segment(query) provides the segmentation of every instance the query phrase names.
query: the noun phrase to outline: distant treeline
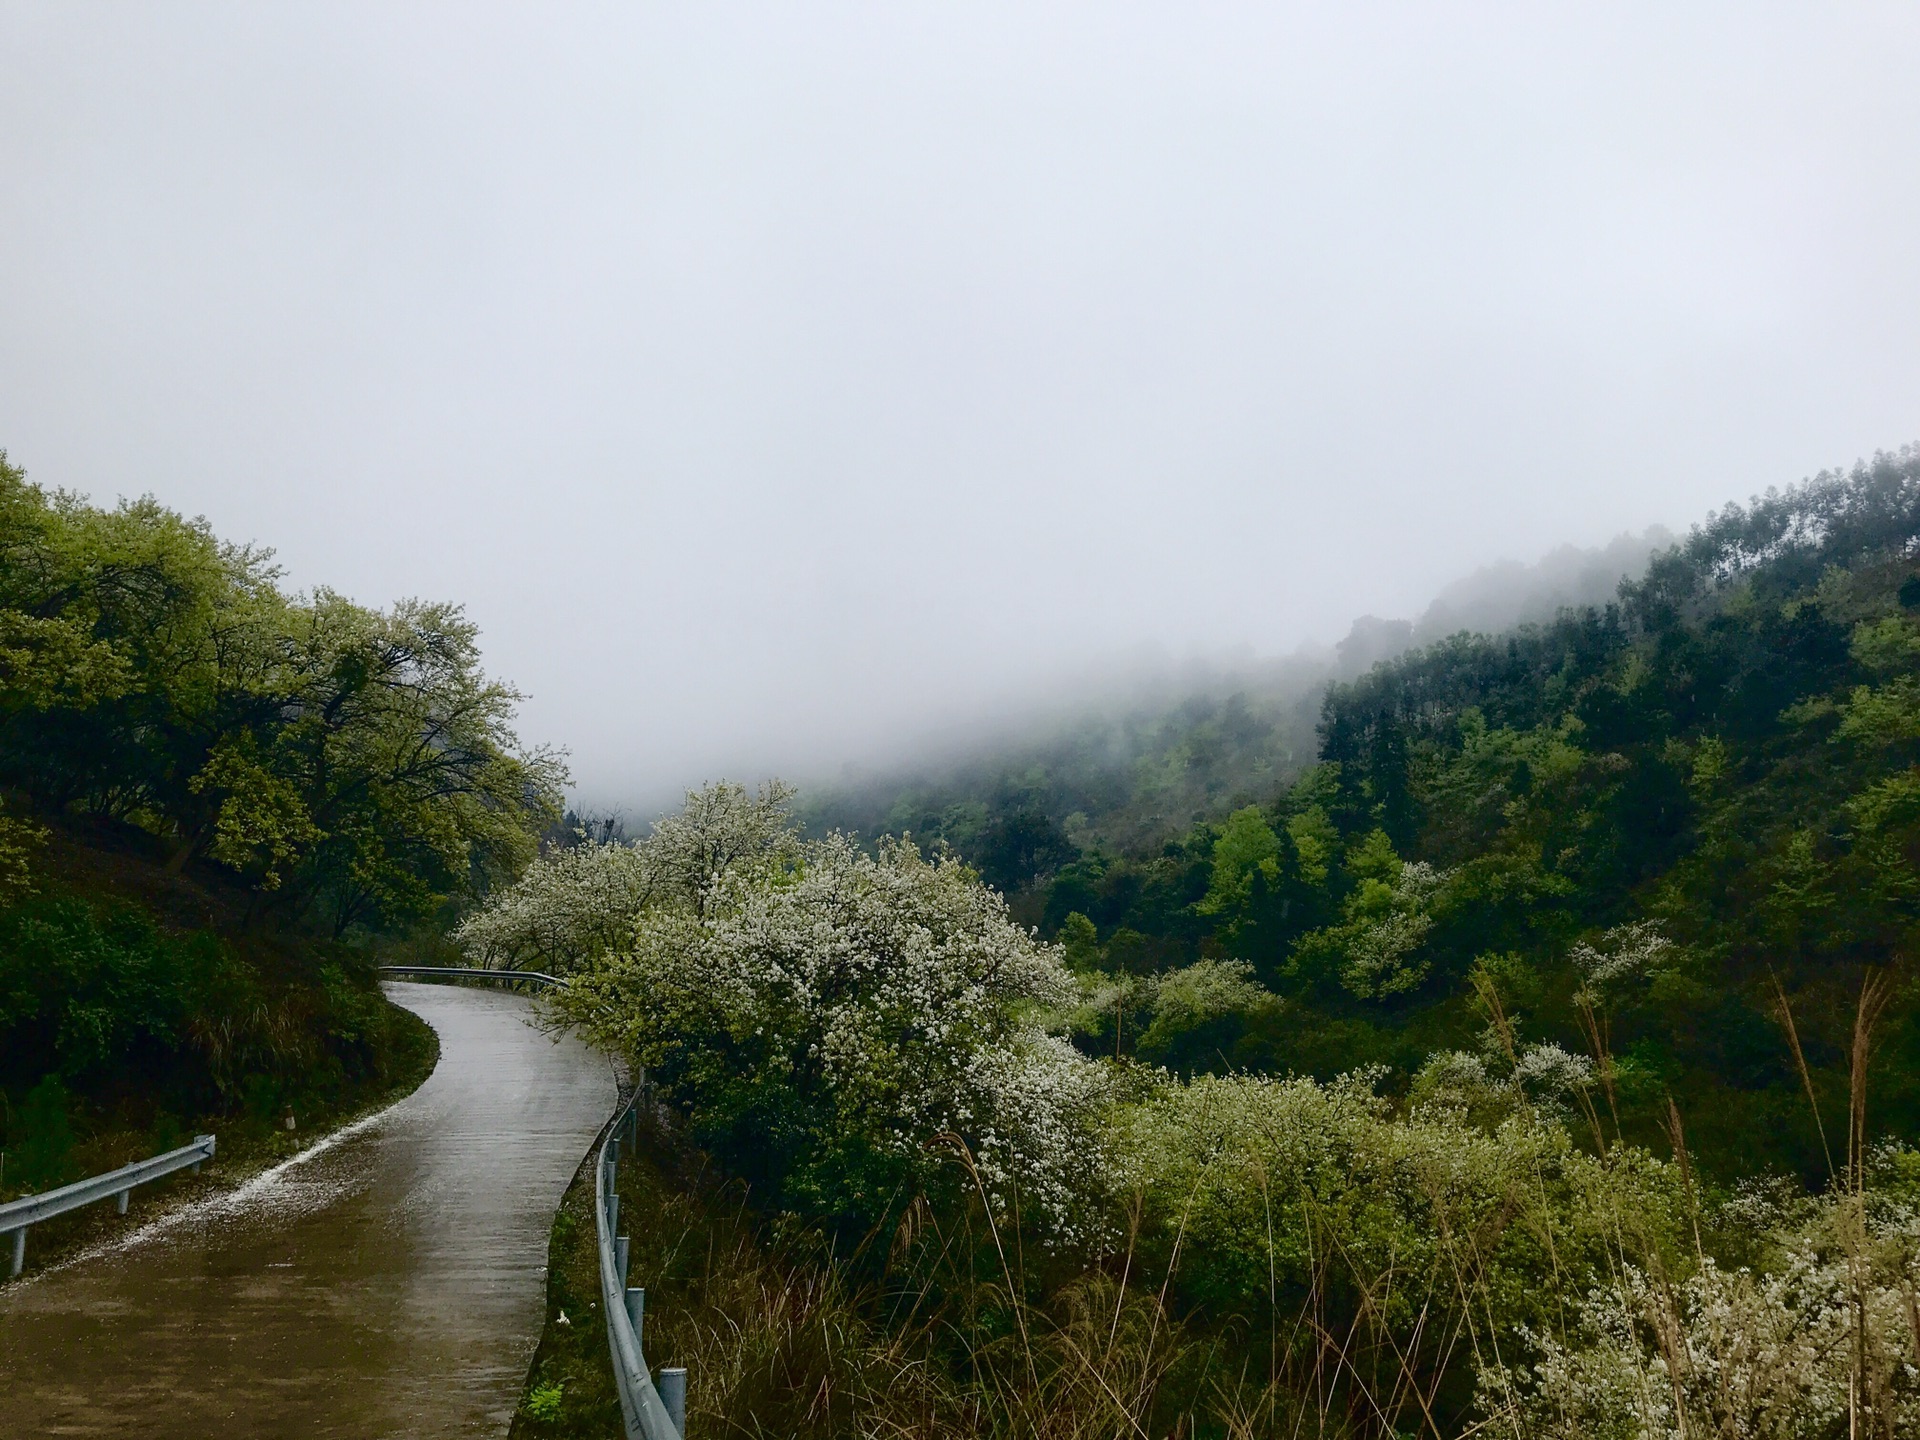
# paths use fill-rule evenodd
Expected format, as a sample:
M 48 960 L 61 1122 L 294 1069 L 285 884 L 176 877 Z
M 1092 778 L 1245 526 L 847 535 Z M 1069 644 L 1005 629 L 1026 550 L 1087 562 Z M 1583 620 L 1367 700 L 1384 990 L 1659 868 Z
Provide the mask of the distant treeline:
M 864 834 L 911 833 L 920 843 L 946 843 L 965 853 L 997 888 L 1015 896 L 1081 853 L 1097 847 L 1135 850 L 1273 790 L 1313 761 L 1317 704 L 1328 678 L 1326 666 L 1317 662 L 1291 666 L 1267 688 L 1195 694 L 1165 706 L 1144 705 L 1116 718 L 1091 716 L 1050 736 L 980 757 L 936 779 L 913 776 L 848 787 L 808 799 L 805 816 L 817 834 L 838 828 Z
M 804 802 L 807 824 L 818 834 L 836 828 L 866 834 L 911 833 L 922 843 L 946 842 L 965 853 L 994 885 L 1015 897 L 1078 853 L 1099 849 L 1134 852 L 1272 795 L 1315 762 L 1320 705 L 1330 685 L 1357 677 L 1377 663 L 1462 630 L 1503 630 L 1528 621 L 1549 621 L 1562 609 L 1611 600 L 1621 579 L 1642 575 L 1652 554 L 1672 544 L 1672 535 L 1656 527 L 1592 550 L 1563 546 L 1532 566 L 1506 562 L 1484 568 L 1445 588 L 1415 621 L 1359 617 L 1339 644 L 1266 660 L 1186 666 L 1176 674 L 1138 675 L 1103 698 L 1087 695 L 1077 718 L 987 740 L 972 756 L 899 768 L 809 794 Z

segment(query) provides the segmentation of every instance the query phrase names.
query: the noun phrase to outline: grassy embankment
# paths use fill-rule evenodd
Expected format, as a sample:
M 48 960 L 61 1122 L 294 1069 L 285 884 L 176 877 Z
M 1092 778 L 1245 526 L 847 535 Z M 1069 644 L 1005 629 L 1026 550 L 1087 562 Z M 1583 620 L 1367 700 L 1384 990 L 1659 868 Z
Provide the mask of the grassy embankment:
M 439 1058 L 432 1028 L 381 995 L 370 955 L 277 923 L 252 894 L 207 867 L 171 874 L 150 838 L 128 827 L 92 824 L 54 826 L 33 858 L 33 889 L 0 906 L 0 1200 L 38 1192 L 176 1147 L 202 1132 L 218 1136 L 218 1157 L 196 1177 L 183 1173 L 135 1190 L 125 1218 L 103 1203 L 33 1227 L 28 1244 L 28 1274 L 200 1195 L 226 1188 L 312 1143 L 317 1136 L 390 1103 L 422 1084 Z
M 634 1278 L 647 1286 L 645 1349 L 650 1365 L 688 1367 L 688 1431 L 707 1440 L 893 1433 L 940 1437 L 1042 1433 L 1091 1438 L 1129 1433 L 1150 1410 L 1190 1434 L 1194 1418 L 1177 1399 L 1233 1384 L 1243 1363 L 1222 1347 L 1234 1326 L 1210 1333 L 1172 1314 L 1165 1293 L 1098 1270 L 1050 1301 L 1032 1300 L 1027 1269 L 1043 1257 L 1010 1255 L 1008 1272 L 976 1268 L 986 1229 L 977 1210 L 949 1234 L 936 1214 L 919 1208 L 897 1232 L 843 1248 L 828 1229 L 757 1213 L 743 1184 L 725 1179 L 705 1156 L 657 1118 L 622 1155 L 618 1183 Z M 619 1440 L 622 1430 L 599 1298 L 591 1155 L 575 1175 L 551 1229 L 547 1319 L 509 1440 Z M 908 1251 L 944 1257 L 930 1268 L 910 1261 Z
M 834 1404 L 848 1353 L 866 1350 L 860 1317 L 836 1283 L 832 1268 L 808 1263 L 747 1206 L 743 1186 L 723 1183 L 704 1158 L 668 1129 L 642 1121 L 637 1145 L 623 1148 L 618 1186 L 632 1247 L 631 1274 L 648 1288 L 644 1346 L 653 1368 L 679 1363 L 690 1368 L 688 1429 L 700 1435 L 827 1434 L 848 1415 Z M 593 1201 L 593 1154 L 580 1167 L 555 1218 L 550 1240 L 547 1320 L 509 1440 L 619 1440 L 622 1430 L 599 1292 Z

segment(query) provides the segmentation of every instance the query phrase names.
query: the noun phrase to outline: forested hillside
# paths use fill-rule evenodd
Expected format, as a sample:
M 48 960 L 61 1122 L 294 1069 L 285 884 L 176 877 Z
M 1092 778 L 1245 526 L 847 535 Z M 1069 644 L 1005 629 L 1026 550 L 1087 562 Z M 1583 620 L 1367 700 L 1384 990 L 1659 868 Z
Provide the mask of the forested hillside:
M 407 602 L 376 612 L 329 591 L 287 595 L 266 552 L 227 543 L 148 498 L 105 509 L 33 485 L 0 455 L 0 1135 L 6 1194 L 39 1187 L 143 1153 L 192 1125 L 296 1126 L 380 1091 L 419 1059 L 421 1027 L 385 1003 L 374 984 L 373 954 L 519 873 L 556 814 L 562 774 L 552 757 L 522 752 L 509 727 L 515 693 L 480 672 L 473 628 L 452 606 Z
M 1211 957 L 1243 963 L 1271 998 L 1215 995 L 1208 1019 L 1175 1038 L 1154 1020 L 1154 984 L 1118 1001 L 1101 1041 L 1194 1066 L 1331 1073 L 1376 1060 L 1411 1078 L 1432 1052 L 1481 1047 L 1488 1026 L 1608 1055 L 1609 1100 L 1643 1138 L 1668 1122 L 1671 1095 L 1708 1156 L 1744 1167 L 1761 1160 L 1818 1175 L 1845 1126 L 1856 998 L 1867 972 L 1908 973 L 1920 885 L 1920 455 L 1910 450 L 1714 515 L 1609 603 L 1495 636 L 1462 634 L 1406 654 L 1329 691 L 1319 721 L 1320 761 L 1280 794 L 1178 835 L 1150 854 L 1099 850 L 1062 863 L 1027 900 L 1031 911 L 1087 965 L 1147 977 Z M 1920 1118 L 1920 1039 L 1905 978 L 1880 1026 L 1874 1064 L 1875 1124 L 1910 1129 Z
M 552 1010 L 646 1069 L 657 1089 L 650 1206 L 675 1218 L 642 1255 L 663 1330 L 710 1380 L 699 1419 L 818 1436 L 849 1433 L 1430 1437 L 1904 1436 L 1920 1425 L 1920 1160 L 1908 1141 L 1920 1112 L 1914 951 L 1920 903 L 1920 449 L 1715 514 L 1608 601 L 1496 636 L 1456 633 L 1331 687 L 1319 712 L 1317 761 L 1264 798 L 1144 850 L 1033 839 L 1012 901 L 993 889 L 995 854 L 799 831 L 784 787 L 708 786 L 634 844 L 602 836 L 547 855 L 465 921 L 455 936 L 478 961 L 568 972 Z M 562 1374 L 554 1373 L 547 1419 L 569 1423 Z
M 1920 1430 L 1920 1155 L 1914 948 L 1920 895 L 1920 449 L 1715 514 L 1609 602 L 1496 636 L 1460 634 L 1386 661 L 1325 695 L 1316 764 L 1269 796 L 1141 854 L 1062 845 L 1011 905 L 962 854 L 898 837 L 804 836 L 780 787 L 708 786 L 634 844 L 603 836 L 545 855 L 455 934 L 477 961 L 566 971 L 551 1010 L 646 1070 L 657 1097 L 635 1167 L 644 1170 L 650 1329 L 709 1380 L 695 1400 L 697 1425 L 799 1434 L 1056 1435 L 1684 1440 L 1691 1436 L 1895 1439 Z M 539 1435 L 586 1434 L 593 1391 L 542 1371 Z
M 1114 736 L 1094 729 L 939 785 L 868 797 L 869 829 L 951 844 L 1084 966 L 1143 978 L 1114 998 L 1097 1043 L 1197 1068 L 1337 1073 L 1363 1061 L 1388 1064 L 1406 1085 L 1433 1052 L 1476 1048 L 1493 1004 L 1516 1034 L 1609 1051 L 1610 1101 L 1643 1139 L 1682 1101 L 1706 1154 L 1820 1173 L 1844 1116 L 1855 998 L 1867 967 L 1900 967 L 1908 953 L 1920 839 L 1909 794 L 1920 753 L 1920 509 L 1913 450 L 1720 511 L 1601 603 L 1565 607 L 1542 623 L 1436 637 L 1322 689 L 1310 747 L 1278 720 L 1242 696 L 1201 700 L 1128 733 L 1127 766 L 1087 760 Z M 1920 1121 L 1920 1040 L 1904 990 L 1882 1023 L 1875 1073 L 1880 1119 L 1903 1126 Z M 1499 613 L 1480 583 L 1454 587 L 1400 643 L 1470 612 Z M 1241 992 L 1215 972 L 1205 996 L 1153 978 L 1216 959 L 1241 966 L 1260 993 Z M 1141 808 L 1155 787 L 1205 815 L 1199 823 L 1166 823 L 1180 807 Z M 845 821 L 863 812 L 836 796 L 814 812 Z M 1184 1006 L 1191 1025 L 1155 1020 L 1155 1004 Z M 1135 817 L 1102 836 L 1089 815 Z M 1781 1027 L 1790 1006 L 1806 1072 Z M 1821 1095 L 1821 1125 L 1807 1106 L 1809 1083 Z
M 1650 555 L 1673 538 L 1658 527 L 1593 550 L 1564 546 L 1530 566 L 1512 562 L 1486 567 L 1445 588 L 1415 621 L 1361 617 L 1339 644 L 1266 661 L 1198 662 L 1111 684 L 1106 697 L 1088 696 L 1064 715 L 978 744 L 970 755 L 941 764 L 929 761 L 841 781 L 805 798 L 805 816 L 816 834 L 837 828 L 869 835 L 911 833 L 924 843 L 948 843 L 967 856 L 994 885 L 1016 896 L 1084 851 L 1138 852 L 1249 803 L 1268 801 L 1315 760 L 1319 711 L 1329 685 L 1361 675 L 1377 662 L 1463 629 L 1500 629 L 1525 621 L 1549 621 L 1562 608 L 1609 601 L 1622 578 L 1640 576 Z

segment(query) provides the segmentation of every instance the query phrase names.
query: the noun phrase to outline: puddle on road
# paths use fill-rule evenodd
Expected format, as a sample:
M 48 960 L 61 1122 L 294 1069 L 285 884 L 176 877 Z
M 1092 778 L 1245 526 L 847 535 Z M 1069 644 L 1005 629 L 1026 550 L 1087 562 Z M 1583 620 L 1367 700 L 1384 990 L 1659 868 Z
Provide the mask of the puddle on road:
M 546 1240 L 554 1208 L 615 1098 L 607 1063 L 571 1037 L 554 1041 L 525 1022 L 529 1002 L 516 996 L 430 985 L 393 984 L 388 992 L 440 1032 L 440 1065 L 414 1096 L 329 1138 L 224 1196 L 160 1219 L 122 1241 L 0 1294 L 0 1435 L 205 1437 L 211 1435 L 410 1437 L 505 1434 L 544 1314 Z

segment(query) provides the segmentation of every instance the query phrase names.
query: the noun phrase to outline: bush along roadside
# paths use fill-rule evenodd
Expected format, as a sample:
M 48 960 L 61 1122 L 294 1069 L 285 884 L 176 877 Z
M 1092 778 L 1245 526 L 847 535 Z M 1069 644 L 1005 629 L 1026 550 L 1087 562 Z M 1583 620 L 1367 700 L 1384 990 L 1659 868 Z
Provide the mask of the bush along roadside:
M 1113 1407 L 1086 1403 L 1093 1387 L 1063 1362 L 1042 1337 L 1035 1358 L 1055 1392 L 1041 1399 L 997 1394 L 994 1368 L 1027 1325 L 1059 1331 L 1058 1317 L 1038 1314 L 1018 1287 L 973 1269 L 986 1218 L 977 1210 L 955 1233 L 942 1233 L 938 1217 L 922 1214 L 922 1226 L 843 1246 L 832 1230 L 759 1209 L 743 1182 L 729 1179 L 689 1139 L 670 1111 L 641 1112 L 636 1141 L 623 1149 L 618 1175 L 623 1225 L 631 1241 L 631 1279 L 647 1289 L 643 1345 L 652 1369 L 678 1364 L 688 1369 L 687 1432 L 704 1440 L 887 1433 L 945 1436 L 1044 1432 L 1033 1420 L 1071 1415 L 1095 1435 Z M 509 1440 L 619 1440 L 623 1432 L 601 1310 L 593 1216 L 593 1163 L 590 1155 L 577 1174 L 552 1228 L 547 1323 Z M 1157 1373 L 1182 1365 L 1195 1370 L 1195 1349 L 1150 1297 L 1127 1291 L 1124 1352 Z M 1143 1338 L 1142 1307 L 1158 1308 L 1159 1333 Z M 929 1267 L 912 1263 L 908 1251 L 949 1261 Z M 972 1368 L 973 1384 L 953 1379 Z

